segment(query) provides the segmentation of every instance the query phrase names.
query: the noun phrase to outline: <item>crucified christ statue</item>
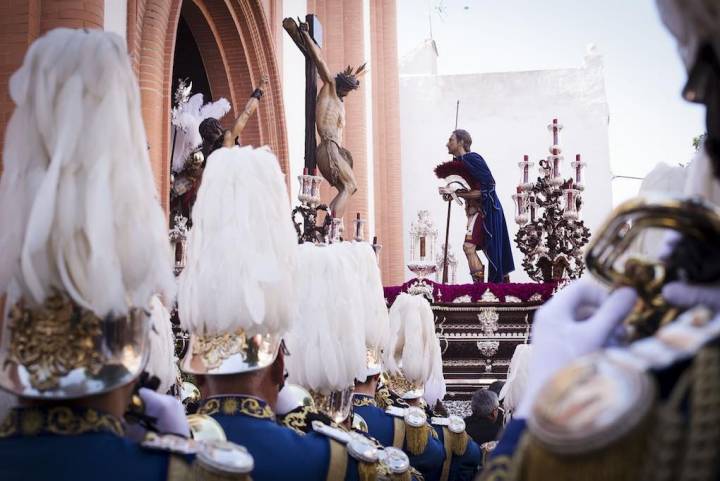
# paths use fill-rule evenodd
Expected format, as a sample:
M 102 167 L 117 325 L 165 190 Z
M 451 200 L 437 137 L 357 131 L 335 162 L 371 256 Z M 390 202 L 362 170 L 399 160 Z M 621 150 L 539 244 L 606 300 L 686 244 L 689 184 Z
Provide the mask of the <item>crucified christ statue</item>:
M 343 98 L 359 87 L 358 78 L 366 72 L 364 64 L 355 70 L 350 67 L 334 76 L 330 72 L 321 50 L 310 36 L 307 22 L 300 22 L 299 27 L 292 18 L 285 18 L 283 25 L 303 53 L 309 56 L 316 66 L 323 84 L 316 100 L 316 120 L 317 132 L 320 138 L 316 153 L 317 166 L 324 177 L 338 192 L 329 205 L 333 218 L 343 218 L 348 200 L 357 191 L 357 183 L 352 169 L 353 161 L 351 153 L 342 146 L 342 137 L 345 124 L 345 110 Z

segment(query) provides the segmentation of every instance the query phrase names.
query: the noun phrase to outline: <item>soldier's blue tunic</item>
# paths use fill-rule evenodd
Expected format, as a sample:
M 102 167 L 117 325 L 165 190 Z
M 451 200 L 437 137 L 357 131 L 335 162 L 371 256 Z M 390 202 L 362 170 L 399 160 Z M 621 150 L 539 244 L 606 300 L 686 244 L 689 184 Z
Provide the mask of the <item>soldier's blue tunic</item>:
M 4 481 L 41 481 L 56 480 L 93 481 L 168 480 L 168 465 L 173 454 L 143 448 L 124 437 L 124 427 L 122 422 L 113 416 L 90 409 L 78 409 L 60 406 L 38 408 L 15 408 L 0 425 L 0 478 Z
M 514 270 L 514 265 L 509 237 L 506 223 L 502 206 L 495 190 L 495 181 L 485 160 L 478 154 L 474 152 L 468 152 L 457 159 L 464 163 L 471 174 L 482 186 L 482 199 L 483 219 L 485 234 L 485 244 L 483 249 L 490 264 L 487 281 L 497 283 L 503 282 L 503 277 Z
M 460 457 L 451 453 L 452 458 L 447 481 L 471 481 L 481 464 L 482 458 L 480 447 L 472 439 L 468 439 L 467 446 L 465 452 Z M 443 445 L 445 444 L 445 439 L 443 426 L 439 425 L 432 425 L 438 435 L 438 437 Z M 435 476 L 439 479 L 441 477 L 443 466 Z M 446 456 L 449 454 L 446 449 Z
M 393 446 L 395 430 L 395 418 L 377 406 L 374 397 L 355 393 L 353 397 L 353 410 L 365 420 L 368 426 L 369 434 L 375 438 L 384 446 Z M 441 468 L 445 458 L 444 446 L 437 438 L 430 436 L 425 450 L 420 455 L 413 455 L 408 452 L 407 445 L 404 440 L 402 448 L 408 455 L 411 465 L 423 475 L 426 481 L 433 481 L 437 479 L 438 468 Z
M 238 395 L 212 397 L 203 401 L 197 413 L 209 415 L 217 420 L 224 430 L 228 440 L 244 446 L 254 458 L 254 466 L 252 477 L 254 481 L 297 480 L 310 481 L 314 480 L 323 481 L 327 479 L 330 456 L 330 440 L 324 436 L 313 432 L 303 435 L 276 423 L 275 415 L 266 402 L 255 397 Z M 345 476 L 345 480 L 358 480 L 357 463 L 349 455 Z

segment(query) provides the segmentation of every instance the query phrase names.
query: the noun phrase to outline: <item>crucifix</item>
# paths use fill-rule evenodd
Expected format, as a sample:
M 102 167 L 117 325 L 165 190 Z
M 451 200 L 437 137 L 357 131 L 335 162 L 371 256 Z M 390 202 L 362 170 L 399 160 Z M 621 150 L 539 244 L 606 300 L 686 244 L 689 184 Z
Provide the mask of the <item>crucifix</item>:
M 316 144 L 315 123 L 317 88 L 317 68 L 310 55 L 297 25 L 293 19 L 287 17 L 283 22 L 283 26 L 305 58 L 305 146 L 304 165 L 308 173 L 313 174 L 317 166 L 316 157 Z M 310 37 L 318 46 L 322 48 L 322 26 L 318 18 L 313 14 L 307 14 L 304 21 L 308 26 L 308 33 Z
M 359 77 L 366 73 L 365 63 L 354 71 L 349 65 L 344 71 L 332 75 L 318 41 L 322 31 L 315 15 L 307 15 L 307 22 L 296 23 L 293 18 L 283 19 L 283 26 L 306 58 L 306 149 L 305 165 L 308 170 L 318 167 L 322 175 L 338 192 L 329 205 L 332 216 L 340 224 L 349 199 L 357 191 L 357 183 L 353 171 L 353 161 L 351 153 L 342 146 L 343 132 L 345 125 L 345 110 L 344 99 L 350 92 L 360 87 Z M 318 94 L 316 79 L 318 74 L 323 84 Z M 314 147 L 315 138 L 314 125 L 321 143 Z

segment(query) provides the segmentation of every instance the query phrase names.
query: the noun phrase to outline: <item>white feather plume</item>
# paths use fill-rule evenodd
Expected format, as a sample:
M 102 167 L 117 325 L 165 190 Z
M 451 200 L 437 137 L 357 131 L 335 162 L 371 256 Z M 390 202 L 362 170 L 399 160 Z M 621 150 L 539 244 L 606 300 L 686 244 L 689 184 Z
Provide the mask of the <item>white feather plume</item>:
M 443 371 L 442 358 L 439 340 L 437 340 L 433 349 L 432 358 L 432 370 L 429 378 L 425 384 L 423 397 L 430 407 L 435 406 L 438 400 L 442 400 L 445 396 L 447 392 Z
M 157 389 L 158 393 L 165 394 L 177 380 L 179 372 L 174 346 L 174 337 L 172 331 L 172 327 L 170 314 L 157 296 L 153 296 L 150 303 L 151 323 L 150 334 L 149 338 L 150 344 L 148 361 L 145 370 L 150 374 L 160 379 L 160 385 Z
M 499 395 L 499 399 L 504 401 L 504 407 L 509 412 L 514 411 L 517 407 L 525 392 L 528 380 L 529 363 L 532 350 L 532 346 L 528 344 L 520 344 L 516 346 L 509 366 L 506 381 L 501 390 Z
M 377 258 L 370 244 L 363 242 L 354 242 L 346 244 L 353 254 L 357 265 L 358 287 L 363 300 L 361 304 L 365 329 L 365 341 L 368 349 L 377 349 L 386 350 L 389 342 L 390 328 L 388 311 L 385 301 L 380 270 L 377 264 Z
M 3 153 L 4 171 L 0 184 L 0 292 L 5 292 L 14 279 L 26 299 L 40 304 L 55 287 L 67 292 L 74 301 L 103 317 L 110 313 L 120 316 L 126 314 L 129 306 L 147 307 L 152 293 L 161 292 L 166 299 L 173 298 L 175 285 L 165 217 L 158 200 L 147 151 L 147 142 L 141 115 L 139 89 L 129 62 L 124 41 L 118 35 L 96 30 L 55 29 L 33 43 L 26 55 L 22 67 L 10 78 L 10 95 L 16 107 L 7 126 Z
M 190 154 L 201 145 L 202 141 L 199 131 L 199 127 L 203 120 L 210 118 L 220 119 L 229 112 L 231 107 L 229 102 L 224 98 L 203 105 L 203 96 L 200 92 L 189 98 L 187 102 L 181 104 L 174 108 L 172 114 L 172 123 L 174 127 L 174 141 L 172 170 L 177 173 L 183 170 L 185 162 Z
M 189 232 L 187 244 L 187 264 L 179 278 L 178 311 L 182 326 L 194 333 L 204 335 L 218 335 L 244 329 L 248 335 L 274 333 L 281 334 L 287 330 L 294 310 L 292 278 L 297 250 L 296 236 L 290 215 L 290 205 L 283 176 L 276 157 L 268 149 L 248 147 L 219 148 L 209 157 L 192 213 L 193 227 Z
M 413 382 L 425 384 L 431 377 L 441 355 L 440 351 L 439 342 L 435 334 L 434 316 L 429 302 L 423 296 L 401 293 L 395 300 L 390 309 L 390 327 L 391 331 L 390 348 L 385 358 L 385 363 L 388 371 L 392 373 L 401 373 L 407 379 Z
M 317 246 L 310 244 L 299 245 L 297 273 L 295 281 L 299 309 L 291 330 L 285 338 L 291 355 L 286 359 L 290 382 L 324 393 L 344 389 L 353 385 L 355 379 L 364 377 L 366 366 L 365 328 L 363 308 L 365 301 L 359 275 L 360 265 L 353 244 L 345 242 L 326 246 Z

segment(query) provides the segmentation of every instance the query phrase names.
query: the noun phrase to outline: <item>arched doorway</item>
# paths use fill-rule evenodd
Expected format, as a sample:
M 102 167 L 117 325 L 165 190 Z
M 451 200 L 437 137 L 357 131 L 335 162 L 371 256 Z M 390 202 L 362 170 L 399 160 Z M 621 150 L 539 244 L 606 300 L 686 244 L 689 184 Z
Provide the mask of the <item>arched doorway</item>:
M 181 18 L 191 33 L 201 57 L 211 98 L 227 97 L 232 109 L 227 118 L 236 116 L 262 75 L 267 74 L 270 79 L 270 88 L 263 99 L 256 116 L 248 125 L 243 134 L 244 143 L 256 145 L 268 144 L 278 156 L 283 171 L 288 172 L 287 140 L 279 72 L 272 33 L 266 19 L 261 0 L 246 0 L 239 2 L 211 0 L 128 0 L 128 20 L 127 31 L 128 49 L 139 79 L 145 123 L 153 171 L 155 175 L 161 200 L 167 212 L 169 203 L 171 131 L 170 121 L 174 63 L 179 31 L 182 36 Z

